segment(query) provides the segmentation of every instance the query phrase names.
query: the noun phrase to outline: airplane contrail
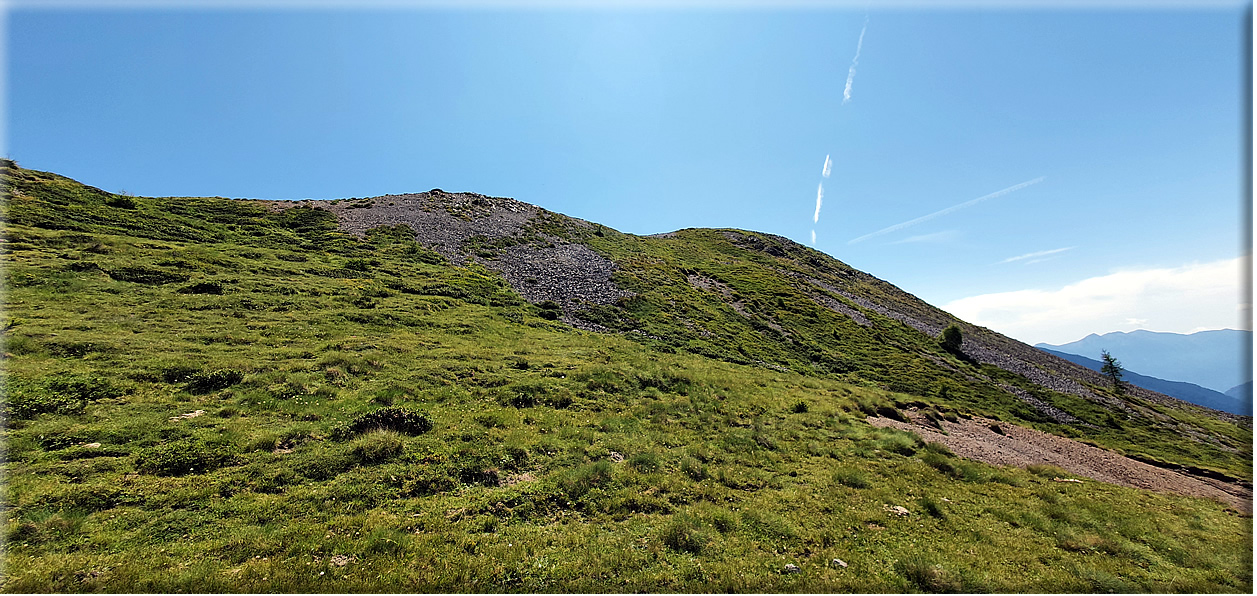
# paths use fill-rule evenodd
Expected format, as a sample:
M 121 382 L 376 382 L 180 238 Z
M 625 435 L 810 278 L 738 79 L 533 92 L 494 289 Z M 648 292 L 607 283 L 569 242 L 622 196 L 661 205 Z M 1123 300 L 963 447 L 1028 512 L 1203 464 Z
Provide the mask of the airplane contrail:
M 857 50 L 850 67 L 848 76 L 843 94 L 843 102 L 844 106 L 851 98 L 851 92 L 860 53 L 862 46 L 862 42 L 867 28 L 868 20 L 867 15 L 861 30 L 857 45 Z
M 1041 251 L 1021 255 L 1008 258 L 1001 261 L 995 264 L 1004 264 L 1037 257 L 1043 257 L 1067 251 L 1076 247 L 1070 246 L 1072 247 L 1067 247 Z
M 827 178 L 830 176 L 831 172 L 832 162 L 829 155 L 827 153 L 823 167 L 822 173 L 822 177 Z
M 903 229 L 977 204 L 987 200 L 999 197 L 1045 180 L 1045 177 L 1039 177 L 1032 180 L 1015 185 L 1007 188 L 936 212 L 911 220 L 897 224 L 888 227 L 854 239 L 848 242 L 849 246 L 867 239 Z
M 818 184 L 818 189 L 816 207 L 814 215 L 814 223 L 818 222 L 820 210 L 821 210 L 823 194 L 824 194 L 823 187 L 823 183 Z

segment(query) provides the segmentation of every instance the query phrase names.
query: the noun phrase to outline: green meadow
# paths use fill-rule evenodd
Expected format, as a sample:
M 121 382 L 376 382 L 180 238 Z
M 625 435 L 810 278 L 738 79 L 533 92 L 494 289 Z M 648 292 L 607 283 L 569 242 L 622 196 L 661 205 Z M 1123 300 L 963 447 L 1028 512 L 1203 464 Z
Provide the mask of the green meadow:
M 909 433 L 869 426 L 866 415 L 917 406 L 951 419 L 981 415 L 1077 438 L 1147 459 L 1189 465 L 1252 481 L 1252 430 L 1193 411 L 1141 403 L 1161 418 L 1121 418 L 1081 398 L 1050 392 L 995 367 L 963 361 L 904 325 L 869 312 L 869 330 L 809 301 L 753 254 L 704 229 L 654 240 L 602 229 L 582 233 L 547 220 L 546 234 L 583 242 L 622 265 L 615 281 L 638 296 L 583 315 L 620 334 L 580 331 L 520 297 L 499 275 L 480 265 L 451 264 L 400 228 L 379 228 L 359 239 L 340 232 L 328 211 L 295 208 L 277 213 L 241 200 L 122 197 L 6 162 L 3 261 L 3 592 L 1252 592 L 1252 519 L 1218 503 L 1103 484 L 1052 482 L 1065 471 L 1049 467 L 1003 468 L 970 461 Z M 976 375 L 1027 389 L 1092 425 L 1082 431 L 1043 419 Z M 727 304 L 684 283 L 688 272 L 721 281 L 753 316 L 738 316 Z M 1191 427 L 1216 441 L 1193 441 L 1172 429 Z M 870 281 L 869 295 L 896 296 Z

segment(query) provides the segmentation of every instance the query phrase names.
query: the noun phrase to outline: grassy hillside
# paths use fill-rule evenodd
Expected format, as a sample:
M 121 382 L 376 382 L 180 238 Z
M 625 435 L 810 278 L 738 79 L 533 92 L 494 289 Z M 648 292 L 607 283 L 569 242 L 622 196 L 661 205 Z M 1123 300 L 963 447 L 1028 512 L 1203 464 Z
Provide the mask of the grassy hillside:
M 998 468 L 961 459 L 908 433 L 870 427 L 864 415 L 921 403 L 939 416 L 990 415 L 1162 459 L 1251 478 L 1251 429 L 1187 410 L 1147 402 L 1121 421 L 1091 401 L 1041 388 L 1022 377 L 946 352 L 929 337 L 853 302 L 867 327 L 818 307 L 776 271 L 794 260 L 739 246 L 719 231 L 688 231 L 671 238 L 637 238 L 602 228 L 549 224 L 543 237 L 579 239 L 620 265 L 615 282 L 638 296 L 614 305 L 583 305 L 581 319 L 624 334 L 584 332 L 556 319 L 555 305 L 530 305 L 492 268 L 495 253 L 459 267 L 417 243 L 406 228 L 376 228 L 361 238 L 342 233 L 332 212 L 225 200 L 124 197 L 6 163 L 4 270 L 4 591 L 325 592 L 390 591 L 874 591 L 1124 591 L 1251 592 L 1252 520 L 1211 501 L 1162 495 L 1097 483 L 1053 483 L 1061 470 Z M 1089 426 L 1047 422 L 997 385 L 1017 385 L 1093 424 Z M 863 278 L 868 293 L 901 299 L 879 281 Z M 1213 442 L 1165 430 L 1177 427 L 1205 428 Z

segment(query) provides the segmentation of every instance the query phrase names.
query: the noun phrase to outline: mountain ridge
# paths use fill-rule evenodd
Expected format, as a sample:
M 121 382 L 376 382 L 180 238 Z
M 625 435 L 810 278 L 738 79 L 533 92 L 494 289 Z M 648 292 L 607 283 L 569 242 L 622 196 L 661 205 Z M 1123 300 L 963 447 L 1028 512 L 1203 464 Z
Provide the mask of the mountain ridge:
M 1221 329 L 1184 334 L 1143 330 L 1090 335 L 1078 341 L 1057 345 L 1042 343 L 1035 345 L 1097 359 L 1102 350 L 1109 352 L 1129 368 L 1160 378 L 1194 383 L 1218 392 L 1224 392 L 1251 380 L 1250 363 L 1246 363 L 1241 356 L 1252 343 L 1252 331 Z
M 1251 402 L 1244 404 L 1243 396 L 1220 393 L 1191 383 L 1161 379 L 1129 370 L 1123 370 L 1123 381 L 1208 408 L 1243 415 L 1251 415 Z M 1038 347 L 1042 350 L 1098 372 L 1104 367 L 1102 362 L 1084 356 Z

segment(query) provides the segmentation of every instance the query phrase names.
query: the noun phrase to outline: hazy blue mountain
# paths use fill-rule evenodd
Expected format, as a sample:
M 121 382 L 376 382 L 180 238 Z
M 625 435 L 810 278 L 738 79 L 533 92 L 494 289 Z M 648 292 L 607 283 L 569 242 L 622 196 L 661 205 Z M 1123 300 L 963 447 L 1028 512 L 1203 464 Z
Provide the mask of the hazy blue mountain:
M 1249 404 L 1249 408 L 1251 409 L 1253 390 L 1253 382 L 1251 381 L 1233 387 L 1225 392 L 1227 396 L 1238 399 Z
M 1041 343 L 1036 346 L 1099 360 L 1102 350 L 1106 350 L 1122 363 L 1123 367 L 1162 379 L 1189 382 L 1221 393 L 1252 380 L 1251 359 L 1252 332 L 1226 329 L 1184 334 L 1145 331 L 1115 332 L 1102 335 L 1093 334 L 1075 342 L 1059 345 Z
M 1191 383 L 1179 381 L 1171 381 L 1140 374 L 1126 369 L 1122 379 L 1134 385 L 1199 405 L 1222 411 L 1243 415 L 1252 415 L 1251 384 L 1247 396 L 1225 394 Z M 1070 353 L 1039 347 L 1043 351 L 1098 372 L 1102 366 L 1101 361 Z M 1242 386 L 1233 389 L 1239 390 Z

